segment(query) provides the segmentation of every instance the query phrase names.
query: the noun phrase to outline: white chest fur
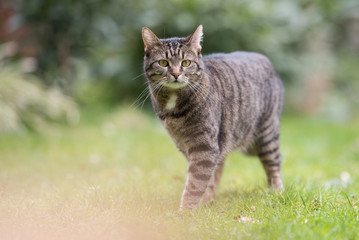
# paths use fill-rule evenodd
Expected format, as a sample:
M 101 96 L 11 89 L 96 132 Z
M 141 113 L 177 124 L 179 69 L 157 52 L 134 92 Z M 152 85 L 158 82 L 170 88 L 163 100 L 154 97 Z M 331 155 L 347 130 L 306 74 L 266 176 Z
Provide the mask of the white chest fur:
M 176 106 L 176 102 L 178 97 L 176 94 L 172 94 L 172 96 L 171 94 L 166 104 L 165 109 L 167 110 L 171 110 Z

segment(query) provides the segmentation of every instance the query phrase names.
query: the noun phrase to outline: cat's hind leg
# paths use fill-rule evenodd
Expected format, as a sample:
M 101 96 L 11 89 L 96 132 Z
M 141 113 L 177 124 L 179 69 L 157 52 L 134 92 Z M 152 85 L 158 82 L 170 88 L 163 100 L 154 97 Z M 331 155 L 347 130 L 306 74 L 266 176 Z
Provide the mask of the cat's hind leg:
M 273 123 L 268 123 L 262 132 L 260 138 L 259 136 L 257 144 L 258 150 L 258 156 L 264 168 L 267 177 L 268 185 L 272 188 L 278 190 L 283 190 L 284 186 L 281 175 L 281 168 L 282 156 L 280 151 L 279 136 L 279 124 Z

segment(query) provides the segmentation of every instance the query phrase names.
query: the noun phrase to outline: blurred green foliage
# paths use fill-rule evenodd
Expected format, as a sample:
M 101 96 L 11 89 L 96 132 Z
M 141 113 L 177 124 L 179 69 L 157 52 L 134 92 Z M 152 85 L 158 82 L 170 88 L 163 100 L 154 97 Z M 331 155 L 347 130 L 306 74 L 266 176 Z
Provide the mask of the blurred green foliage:
M 80 114 L 76 103 L 69 97 L 64 95 L 59 89 L 53 88 L 45 89 L 39 80 L 32 76 L 24 75 L 17 69 L 5 67 L 0 73 L 0 135 L 11 132 L 17 132 L 19 133 L 31 129 L 40 132 L 46 132 L 50 128 L 47 123 L 50 121 L 58 121 L 73 124 L 77 123 L 79 120 Z
M 269 57 L 285 83 L 289 100 L 287 107 L 310 112 L 305 105 L 313 102 L 301 103 L 301 99 L 305 93 L 322 95 L 313 101 L 325 101 L 333 95 L 345 101 L 349 109 L 357 103 L 356 93 L 359 89 L 357 81 L 359 73 L 358 64 L 359 45 L 354 40 L 358 38 L 352 30 L 357 28 L 358 24 L 359 1 L 355 0 L 338 1 L 328 0 L 302 0 L 298 1 L 278 0 L 259 1 L 255 0 L 171 0 L 167 1 L 153 0 L 89 0 L 85 2 L 78 0 L 49 1 L 44 0 L 15 0 L 23 24 L 30 24 L 42 48 L 37 55 L 38 63 L 38 74 L 48 84 L 56 84 L 75 96 L 83 103 L 94 103 L 99 101 L 114 102 L 126 100 L 133 101 L 145 87 L 142 72 L 143 46 L 140 29 L 144 26 L 150 27 L 160 38 L 190 35 L 199 24 L 204 24 L 204 36 L 203 49 L 204 53 L 238 51 L 236 50 L 261 52 Z M 325 93 L 319 92 L 311 82 L 318 81 L 323 87 Z

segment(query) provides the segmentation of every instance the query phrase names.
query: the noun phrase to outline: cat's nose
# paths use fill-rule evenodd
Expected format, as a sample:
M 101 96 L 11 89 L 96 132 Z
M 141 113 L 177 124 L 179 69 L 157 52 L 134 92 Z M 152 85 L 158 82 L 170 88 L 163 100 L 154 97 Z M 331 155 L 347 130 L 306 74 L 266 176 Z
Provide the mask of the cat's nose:
M 180 74 L 181 73 L 176 73 L 178 72 L 174 73 L 171 73 L 172 76 L 177 80 Z
M 177 67 L 173 66 L 170 71 L 171 75 L 177 80 L 180 74 L 180 69 Z

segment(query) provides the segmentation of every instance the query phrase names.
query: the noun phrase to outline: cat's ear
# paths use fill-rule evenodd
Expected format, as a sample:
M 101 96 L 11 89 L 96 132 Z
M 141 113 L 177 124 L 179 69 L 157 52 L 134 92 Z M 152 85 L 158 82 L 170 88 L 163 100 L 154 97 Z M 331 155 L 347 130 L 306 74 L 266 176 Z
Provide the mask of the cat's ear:
M 187 37 L 187 42 L 189 43 L 191 47 L 195 48 L 197 51 L 201 51 L 201 43 L 203 36 L 203 29 L 202 25 L 199 25 L 195 31 L 194 33 Z
M 149 52 L 149 51 L 157 46 L 161 45 L 161 41 L 149 28 L 145 27 L 143 27 L 142 30 L 142 36 L 145 48 L 145 52 Z

